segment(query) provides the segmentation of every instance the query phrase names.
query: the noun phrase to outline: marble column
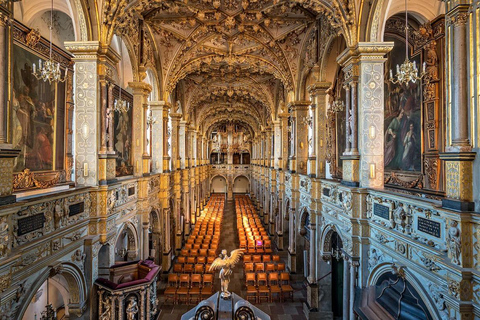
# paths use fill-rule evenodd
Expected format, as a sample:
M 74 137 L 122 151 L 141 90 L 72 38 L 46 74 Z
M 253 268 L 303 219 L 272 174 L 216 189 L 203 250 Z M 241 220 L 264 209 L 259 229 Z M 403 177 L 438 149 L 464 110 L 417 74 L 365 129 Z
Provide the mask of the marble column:
M 316 278 L 317 268 L 317 264 L 316 255 L 317 251 L 316 230 L 316 214 L 314 211 L 311 215 L 310 228 L 310 242 L 309 253 L 309 273 L 307 279 L 308 284 L 307 289 L 307 306 L 311 312 L 318 312 L 319 307 L 317 277 Z
M 103 48 L 100 42 L 94 41 L 88 42 L 65 42 L 66 49 L 74 55 L 73 61 L 75 62 L 75 107 L 74 111 L 75 127 L 75 165 L 76 181 L 77 185 L 90 186 L 97 186 L 99 183 L 100 174 L 98 153 L 101 148 L 101 141 L 97 138 L 101 135 L 102 121 L 103 117 L 100 117 L 101 111 L 101 103 L 99 93 L 100 76 L 98 72 L 103 64 L 102 52 Z
M 316 169 L 315 176 L 318 178 L 326 178 L 326 156 L 327 152 L 326 147 L 326 128 L 325 124 L 327 123 L 326 115 L 327 103 L 327 90 L 332 84 L 328 82 L 317 82 L 309 86 L 308 90 L 312 98 L 315 105 L 316 105 L 314 117 L 315 125 L 314 135 L 316 136 L 316 140 L 314 144 L 316 159 Z
M 349 319 L 351 320 L 355 320 L 354 306 L 355 292 L 356 287 L 357 269 L 359 265 L 359 262 L 357 261 L 352 260 L 350 264 L 350 282 L 349 313 Z
M 289 114 L 286 112 L 279 114 L 281 130 L 281 136 L 279 140 L 280 148 L 280 156 L 278 161 L 279 163 L 279 168 L 282 170 L 288 170 L 287 163 L 289 150 L 288 149 L 288 122 Z
M 151 114 L 152 118 L 156 120 L 152 125 L 152 139 L 151 143 L 152 149 L 152 161 L 153 173 L 163 173 L 163 140 L 167 138 L 163 136 L 163 127 L 164 123 L 163 119 L 163 110 L 165 103 L 164 101 L 150 101 L 150 106 Z
M 447 144 L 446 152 L 440 154 L 440 159 L 445 162 L 446 179 L 446 199 L 442 199 L 442 204 L 444 208 L 460 211 L 472 211 L 476 208 L 473 199 L 473 183 L 475 152 L 472 152 L 472 147 L 469 137 L 470 122 L 469 117 L 469 90 L 468 67 L 469 56 L 468 51 L 468 41 L 478 30 L 468 28 L 469 18 L 469 4 L 460 4 L 448 0 L 447 5 L 446 26 L 447 60 L 447 93 L 450 97 L 451 103 L 448 112 L 447 130 L 450 134 Z
M 141 255 L 143 259 L 147 259 L 149 256 L 149 222 L 147 221 L 145 222 L 144 222 L 142 227 L 143 229 L 143 254 Z
M 179 130 L 180 120 L 182 116 L 182 114 L 176 113 L 170 113 L 172 128 L 171 146 L 172 150 L 171 155 L 171 160 L 172 170 L 176 170 L 180 169 L 179 148 Z
M 349 316 L 350 314 L 349 310 L 350 306 L 350 267 L 349 258 L 345 256 L 345 253 L 343 259 L 344 263 L 343 278 L 343 319 L 345 320 L 349 320 Z
M 149 84 L 139 81 L 137 82 L 129 82 L 129 86 L 133 91 L 133 110 L 132 114 L 134 126 L 132 128 L 133 153 L 134 165 L 134 176 L 139 177 L 149 172 L 148 159 L 144 158 L 145 148 L 145 136 L 147 132 L 146 127 L 146 115 L 144 107 L 148 102 L 147 98 L 153 88 Z
M 0 105 L 1 103 L 0 112 L 0 149 L 6 149 L 8 143 L 7 138 L 7 111 L 8 107 L 6 94 L 8 91 L 6 84 L 7 84 L 8 72 L 9 69 L 8 64 L 9 56 L 7 48 L 7 43 L 11 42 L 10 41 L 9 36 L 9 14 L 3 11 L 3 6 L 0 12 L 0 82 L 2 85 L 0 88 Z
M 393 43 L 373 43 L 361 42 L 352 48 L 348 48 L 340 54 L 337 60 L 344 68 L 346 76 L 345 83 L 350 89 L 350 94 L 346 93 L 350 98 L 351 107 L 346 109 L 351 111 L 348 118 L 351 132 L 346 138 L 351 140 L 350 149 L 343 154 L 343 179 L 342 184 L 355 187 L 356 186 L 376 188 L 383 188 L 384 148 L 383 134 L 384 116 L 384 67 L 385 55 L 393 48 Z M 361 155 L 357 154 L 359 150 L 363 151 Z M 361 119 L 357 126 L 357 119 Z
M 162 135 L 163 139 L 162 141 L 163 147 L 162 145 L 163 155 L 163 168 L 162 172 L 168 172 L 172 169 L 170 169 L 169 140 L 170 136 L 169 129 L 169 115 L 170 105 L 168 102 L 164 102 L 162 108 L 163 109 L 162 114 Z
M 289 234 L 288 261 L 288 267 L 290 268 L 290 272 L 295 273 L 297 272 L 296 263 L 296 241 L 295 236 L 296 238 L 296 232 L 294 222 L 295 209 L 292 207 L 290 208 L 289 217 Z
M 179 134 L 178 141 L 179 147 L 178 147 L 180 166 L 181 169 L 184 169 L 188 167 L 187 160 L 187 153 L 186 149 L 188 149 L 187 135 L 187 131 L 186 127 L 187 125 L 186 121 L 182 120 L 180 121 L 179 122 Z
M 308 150 L 308 135 L 307 124 L 309 117 L 309 110 L 311 103 L 310 101 L 295 101 L 288 104 L 291 110 L 293 121 L 292 132 L 293 130 L 293 142 L 292 140 L 293 148 L 293 153 L 290 158 L 290 170 L 293 172 L 297 172 L 301 174 L 307 174 Z

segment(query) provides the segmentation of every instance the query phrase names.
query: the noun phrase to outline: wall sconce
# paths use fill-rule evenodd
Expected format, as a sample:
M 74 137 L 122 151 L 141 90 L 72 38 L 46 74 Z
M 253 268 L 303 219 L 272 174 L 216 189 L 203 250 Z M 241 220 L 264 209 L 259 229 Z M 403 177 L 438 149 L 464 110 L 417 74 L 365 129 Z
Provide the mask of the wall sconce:
M 372 124 L 369 128 L 369 138 L 373 140 L 375 138 L 376 134 L 376 129 Z
M 88 163 L 86 162 L 84 162 L 83 167 L 83 175 L 84 177 L 88 177 L 89 173 L 88 172 Z
M 89 128 L 88 124 L 84 122 L 82 125 L 81 131 L 81 135 L 84 140 L 87 140 L 89 132 Z
M 376 175 L 376 167 L 375 163 L 370 163 L 369 168 L 369 178 L 371 179 L 375 179 Z

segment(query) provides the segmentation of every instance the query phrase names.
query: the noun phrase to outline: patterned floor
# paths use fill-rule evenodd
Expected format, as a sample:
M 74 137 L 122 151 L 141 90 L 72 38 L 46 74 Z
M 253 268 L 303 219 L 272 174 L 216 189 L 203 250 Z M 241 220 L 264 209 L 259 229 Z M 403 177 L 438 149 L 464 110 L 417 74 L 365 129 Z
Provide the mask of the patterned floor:
M 303 312 L 303 302 L 306 301 L 306 290 L 301 279 L 292 281 L 292 285 L 295 290 L 293 302 L 289 301 L 280 303 L 263 303 L 255 305 L 266 313 L 270 315 L 272 320 L 304 320 L 306 318 Z M 234 201 L 228 201 L 225 205 L 225 215 L 223 222 L 221 233 L 221 243 L 229 252 L 234 249 L 238 248 L 239 244 L 238 236 L 237 232 L 234 205 Z M 161 309 L 160 320 L 179 320 L 183 314 L 194 307 L 194 305 L 181 305 L 165 304 L 163 294 L 166 284 L 166 275 L 164 275 L 160 287 L 160 291 L 159 308 Z M 244 283 L 243 267 L 240 263 L 235 269 L 230 281 L 229 290 L 243 297 L 247 296 L 246 295 Z M 220 280 L 217 278 L 215 281 L 216 290 L 220 290 Z M 286 252 L 279 252 L 281 258 L 286 259 Z M 293 280 L 298 277 L 292 276 Z

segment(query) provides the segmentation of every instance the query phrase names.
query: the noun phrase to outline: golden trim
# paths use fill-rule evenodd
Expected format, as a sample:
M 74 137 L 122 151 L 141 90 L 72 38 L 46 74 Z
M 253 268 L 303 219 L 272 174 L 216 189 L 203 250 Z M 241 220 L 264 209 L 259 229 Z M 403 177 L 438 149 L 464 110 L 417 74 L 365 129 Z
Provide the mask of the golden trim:
M 13 181 L 13 186 L 14 190 L 19 190 L 33 188 L 48 188 L 53 186 L 57 184 L 60 180 L 60 173 L 58 172 L 56 173 L 54 178 L 50 180 L 40 180 L 36 179 L 35 174 L 27 168 L 20 173 L 15 175 Z

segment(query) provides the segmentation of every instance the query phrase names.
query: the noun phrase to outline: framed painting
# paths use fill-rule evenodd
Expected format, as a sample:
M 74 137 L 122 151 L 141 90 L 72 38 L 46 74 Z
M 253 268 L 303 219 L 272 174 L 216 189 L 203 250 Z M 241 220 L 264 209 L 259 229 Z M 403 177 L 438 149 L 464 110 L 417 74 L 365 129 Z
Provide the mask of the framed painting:
M 63 169 L 62 156 L 64 145 L 62 139 L 64 134 L 65 83 L 50 83 L 37 80 L 32 73 L 32 65 L 38 63 L 40 57 L 18 45 L 14 45 L 13 52 L 14 59 L 13 66 L 12 123 L 12 143 L 15 148 L 21 150 L 20 155 L 16 158 L 14 172 L 20 172 L 27 168 L 33 171 L 43 171 Z
M 72 73 L 68 71 L 72 65 L 71 55 L 54 46 L 52 57 L 55 62 L 59 62 L 62 76 L 67 81 L 49 83 L 48 81 L 38 80 L 33 73 L 35 67 L 38 71 L 40 61 L 45 64 L 49 51 L 49 43 L 38 34 L 35 30 L 31 30 L 15 21 L 14 28 L 14 41 L 12 49 L 11 85 L 9 117 L 9 126 L 10 140 L 14 148 L 20 150 L 19 156 L 15 159 L 14 170 L 14 190 L 37 188 L 43 188 L 71 180 L 66 171 L 71 172 L 71 168 L 66 164 L 66 152 L 71 149 L 71 121 L 73 109 L 73 101 L 66 102 L 73 84 Z
M 116 165 L 116 176 L 124 176 L 133 174 L 132 155 L 132 137 L 133 115 L 133 96 L 124 90 L 121 90 L 122 99 L 126 101 L 130 106 L 129 110 L 125 112 L 115 112 L 114 121 L 114 148 L 117 154 Z M 119 98 L 120 91 L 118 86 L 116 84 L 113 89 L 114 102 Z
M 385 78 L 385 91 L 384 146 L 384 164 L 386 170 L 397 171 L 421 172 L 422 168 L 422 98 L 421 96 L 422 90 L 420 82 L 404 84 L 394 84 L 389 81 L 389 70 L 395 71 L 397 65 L 401 65 L 405 60 L 405 42 L 399 38 L 385 35 L 385 41 L 390 41 L 394 42 L 394 47 L 388 55 L 385 69 L 386 73 Z M 416 62 L 417 66 L 421 66 L 420 55 L 416 55 L 410 59 Z

